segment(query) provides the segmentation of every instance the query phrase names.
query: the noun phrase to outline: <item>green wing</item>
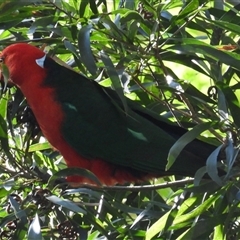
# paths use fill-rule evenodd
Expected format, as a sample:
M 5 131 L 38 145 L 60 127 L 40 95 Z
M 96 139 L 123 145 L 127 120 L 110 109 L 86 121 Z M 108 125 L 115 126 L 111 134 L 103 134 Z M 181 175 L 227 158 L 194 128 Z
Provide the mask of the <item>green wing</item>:
M 44 67 L 48 70 L 48 76 L 45 80 L 45 84 L 56 89 L 56 100 L 62 104 L 62 108 L 65 114 L 65 118 L 61 130 L 64 138 L 79 154 L 89 159 L 99 159 L 122 166 L 129 167 L 141 171 L 161 174 L 165 175 L 170 174 L 193 175 L 197 169 L 204 165 L 208 156 L 216 147 L 202 142 L 198 140 L 193 141 L 186 149 L 184 149 L 168 173 L 166 174 L 165 169 L 167 162 L 168 152 L 177 139 L 184 134 L 186 130 L 171 124 L 163 118 L 154 114 L 128 99 L 127 101 L 129 109 L 125 114 L 121 103 L 115 92 L 109 89 L 102 87 L 96 83 L 74 72 L 59 65 L 47 57 Z

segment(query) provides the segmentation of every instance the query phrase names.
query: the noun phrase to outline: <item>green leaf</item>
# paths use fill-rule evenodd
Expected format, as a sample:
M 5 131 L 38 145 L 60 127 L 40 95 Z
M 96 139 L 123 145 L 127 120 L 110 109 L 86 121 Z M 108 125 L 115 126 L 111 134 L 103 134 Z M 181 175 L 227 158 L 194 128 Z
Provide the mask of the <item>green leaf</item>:
M 211 196 L 205 200 L 202 204 L 198 206 L 192 211 L 183 215 L 177 215 L 174 220 L 172 226 L 173 228 L 177 228 L 177 225 L 185 222 L 187 224 L 190 219 L 192 223 L 192 219 L 201 215 L 202 213 L 207 211 L 210 207 L 217 199 L 221 197 L 221 194 L 219 193 L 223 192 L 222 188 L 221 190 Z
M 204 131 L 209 129 L 212 125 L 211 121 L 207 123 L 204 123 L 197 125 L 192 129 L 185 134 L 176 141 L 176 142 L 171 148 L 169 152 L 167 161 L 168 161 L 166 168 L 166 171 L 170 169 L 170 168 L 173 164 L 178 156 L 186 145 L 192 141 L 196 138 Z
M 209 217 L 208 219 L 204 219 L 204 221 L 199 221 L 194 224 L 178 237 L 177 240 L 192 239 L 207 239 L 209 234 L 212 230 L 212 229 L 216 229 L 216 226 L 223 221 L 226 217 L 225 213 L 214 217 Z M 215 240 L 222 239 L 223 234 L 219 234 L 217 239 Z
M 22 224 L 28 223 L 27 222 L 27 215 L 25 211 L 26 210 L 21 210 L 20 207 L 19 201 L 18 203 L 12 196 L 9 196 L 9 201 L 16 217 L 17 218 L 19 218 L 21 220 Z
M 141 15 L 135 11 L 128 11 L 127 13 L 122 16 L 120 20 L 121 24 L 125 24 L 133 20 L 136 21 L 140 22 L 144 22 L 144 21 Z
M 228 104 L 228 106 L 231 112 L 231 114 L 234 120 L 234 122 L 236 125 L 240 124 L 240 104 L 237 97 L 236 96 L 232 89 L 227 85 L 220 81 L 216 83 L 216 85 L 223 93 Z
M 64 43 L 64 44 L 66 48 L 67 49 L 71 51 L 75 56 L 79 56 L 78 55 L 77 51 L 74 45 L 69 41 L 65 40 Z
M 240 34 L 240 26 L 237 24 L 232 23 L 224 21 L 218 20 L 213 21 L 210 19 L 208 19 L 208 21 L 213 23 L 214 25 L 219 27 L 225 30 L 227 30 L 233 32 L 237 34 Z
M 52 148 L 49 142 L 45 142 L 43 143 L 37 143 L 30 146 L 28 150 L 30 152 L 32 152 L 44 150 Z
M 35 217 L 31 223 L 28 230 L 28 239 L 41 240 L 42 240 L 41 228 L 39 218 L 37 212 L 35 216 Z
M 51 202 L 58 205 L 63 207 L 71 211 L 79 213 L 86 214 L 86 211 L 85 210 L 81 208 L 73 202 L 66 199 L 62 199 L 57 197 L 58 196 L 51 195 L 53 196 L 47 196 L 46 199 L 47 199 Z
M 221 186 L 223 185 L 223 183 L 221 179 L 218 175 L 217 164 L 219 154 L 223 146 L 221 144 L 219 147 L 214 150 L 208 158 L 206 162 L 206 166 L 208 175 L 218 184 Z
M 182 51 L 191 55 L 195 55 L 197 53 L 201 54 L 214 60 L 218 62 L 219 61 L 226 64 L 238 69 L 240 64 L 240 58 L 239 54 L 238 54 L 231 52 L 222 51 L 215 48 L 199 40 L 193 39 L 184 39 L 186 38 L 179 40 L 183 43 L 181 45 L 177 44 L 168 48 L 170 50 L 177 50 L 181 52 Z
M 87 7 L 89 3 L 89 0 L 85 0 L 80 2 L 79 13 L 79 17 L 81 18 L 85 16 L 88 11 Z
M 54 17 L 52 16 L 45 16 L 47 17 L 42 17 L 38 19 L 35 20 L 29 29 L 29 34 L 33 34 L 37 29 L 37 28 L 42 27 L 47 27 L 48 25 L 53 23 L 54 21 Z
M 128 109 L 127 102 L 125 97 L 124 94 L 123 90 L 122 83 L 118 74 L 111 60 L 104 51 L 101 51 L 100 55 L 103 62 L 107 71 L 108 75 L 111 80 L 113 89 L 115 90 L 119 97 L 124 107 L 125 112 L 127 115 Z
M 92 25 L 88 25 L 81 28 L 78 35 L 78 47 L 80 52 L 81 58 L 82 61 L 88 70 L 92 75 L 95 75 L 97 72 L 97 67 L 95 63 L 95 60 L 92 53 L 90 45 L 90 32 L 92 29 Z
M 177 17 L 178 18 L 174 19 L 177 23 L 181 22 L 178 20 L 181 20 L 191 16 L 191 15 L 195 14 L 195 12 L 200 10 L 199 4 L 199 0 L 193 0 L 189 1 L 186 5 L 181 11 Z
M 167 230 L 168 228 L 172 223 L 174 219 L 172 215 L 172 211 L 174 210 L 171 210 L 166 213 L 157 221 L 147 230 L 145 239 L 148 240 L 152 239 L 157 234 L 165 229 Z

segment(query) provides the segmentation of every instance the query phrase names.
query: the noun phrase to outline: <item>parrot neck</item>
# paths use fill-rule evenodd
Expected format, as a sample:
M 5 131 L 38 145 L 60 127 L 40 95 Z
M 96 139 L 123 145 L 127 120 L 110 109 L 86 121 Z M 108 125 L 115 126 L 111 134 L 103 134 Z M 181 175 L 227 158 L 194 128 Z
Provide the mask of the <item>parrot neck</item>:
M 62 113 L 61 105 L 55 100 L 55 92 L 53 88 L 43 87 L 43 82 L 39 83 L 38 79 L 33 79 L 40 84 L 39 86 L 32 83 L 31 85 L 24 85 L 20 87 L 21 90 L 25 96 L 35 116 L 44 135 L 52 145 L 53 147 L 58 148 L 59 142 L 62 142 L 62 137 L 60 133 L 59 135 L 59 130 L 64 117 Z M 31 81 L 34 82 L 35 84 L 35 81 Z
M 6 62 L 10 73 L 11 82 L 18 86 L 24 95 L 36 118 L 42 131 L 45 136 L 53 146 L 57 148 L 58 143 L 62 141 L 61 136 L 59 133 L 59 129 L 62 121 L 63 121 L 62 111 L 60 103 L 56 101 L 55 95 L 56 95 L 54 88 L 46 86 L 45 82 L 47 77 L 48 71 L 46 68 L 43 68 L 45 57 L 44 53 L 40 52 L 42 56 L 33 57 L 28 61 L 29 65 L 25 68 L 21 69 L 22 64 L 11 64 L 11 58 L 8 58 L 8 62 Z M 43 60 L 40 62 L 37 60 Z M 58 113 L 56 116 L 56 112 Z

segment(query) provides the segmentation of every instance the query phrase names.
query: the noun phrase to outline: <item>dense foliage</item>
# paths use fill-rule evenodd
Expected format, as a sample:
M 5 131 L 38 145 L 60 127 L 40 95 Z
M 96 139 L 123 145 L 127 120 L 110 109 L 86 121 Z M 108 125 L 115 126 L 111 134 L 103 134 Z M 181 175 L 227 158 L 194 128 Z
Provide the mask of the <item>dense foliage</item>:
M 97 81 L 104 86 L 113 86 L 125 105 L 123 94 L 190 131 L 175 143 L 169 154 L 169 166 L 173 163 L 180 150 L 192 139 L 196 137 L 216 145 L 216 149 L 207 160 L 206 168 L 198 170 L 194 181 L 188 178 L 182 179 L 176 176 L 167 177 L 137 186 L 98 187 L 86 186 L 74 189 L 66 185 L 63 177 L 70 174 L 61 156 L 51 148 L 41 132 L 33 115 L 20 91 L 14 87 L 3 89 L 0 101 L 0 134 L 1 148 L 0 171 L 0 217 L 1 239 L 148 239 L 240 239 L 239 225 L 240 202 L 238 167 L 239 163 L 238 154 L 240 115 L 239 88 L 239 73 L 240 60 L 238 41 L 240 17 L 239 13 L 240 5 L 231 5 L 232 1 L 220 1 L 190 0 L 186 1 L 132 0 L 97 0 L 40 1 L 4 0 L 0 2 L 0 49 L 14 42 L 27 42 L 45 49 L 59 61 L 66 63 L 75 70 Z M 217 164 L 226 171 L 226 175 L 220 178 L 216 171 Z M 205 170 L 211 176 L 211 180 L 201 179 Z M 225 154 L 221 162 L 217 163 L 217 157 L 220 151 Z M 90 174 L 83 170 L 79 170 L 79 174 Z

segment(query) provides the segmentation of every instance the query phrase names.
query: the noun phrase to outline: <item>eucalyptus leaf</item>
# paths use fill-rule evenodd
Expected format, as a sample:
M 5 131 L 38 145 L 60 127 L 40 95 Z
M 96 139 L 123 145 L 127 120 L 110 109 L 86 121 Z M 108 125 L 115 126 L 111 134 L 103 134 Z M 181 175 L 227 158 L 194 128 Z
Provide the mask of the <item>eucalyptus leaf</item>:
M 124 96 L 122 85 L 122 83 L 120 79 L 121 78 L 115 68 L 111 60 L 106 54 L 104 51 L 101 51 L 100 55 L 103 62 L 105 66 L 108 73 L 109 77 L 111 80 L 113 88 L 117 93 L 122 102 L 124 109 L 127 114 L 128 111 L 127 102 Z
M 92 29 L 92 25 L 88 25 L 81 28 L 78 35 L 78 47 L 80 52 L 81 58 L 81 59 L 87 68 L 89 72 L 93 75 L 95 75 L 97 72 L 97 68 L 94 57 L 93 56 L 90 45 L 90 33 Z
M 35 216 L 35 217 L 31 223 L 28 230 L 28 239 L 31 239 L 42 240 L 41 227 L 39 219 L 37 212 Z
M 189 131 L 177 140 L 173 146 L 171 148 L 168 155 L 168 162 L 166 168 L 166 170 L 170 169 L 173 164 L 177 158 L 178 156 L 187 144 L 189 143 L 197 137 L 204 131 L 209 129 L 211 127 L 212 123 L 208 122 L 210 123 L 204 123 L 197 125 L 191 130 Z
M 221 179 L 218 174 L 218 170 L 217 169 L 218 165 L 217 163 L 219 154 L 223 146 L 224 145 L 220 145 L 220 146 L 216 148 L 208 158 L 206 164 L 207 172 L 208 174 L 213 180 L 214 181 L 221 186 L 223 185 L 223 183 Z
M 62 199 L 56 196 L 52 195 L 53 196 L 47 196 L 46 199 L 47 199 L 53 203 L 65 208 L 69 209 L 69 210 L 74 212 L 86 214 L 86 211 L 74 203 L 66 199 Z

